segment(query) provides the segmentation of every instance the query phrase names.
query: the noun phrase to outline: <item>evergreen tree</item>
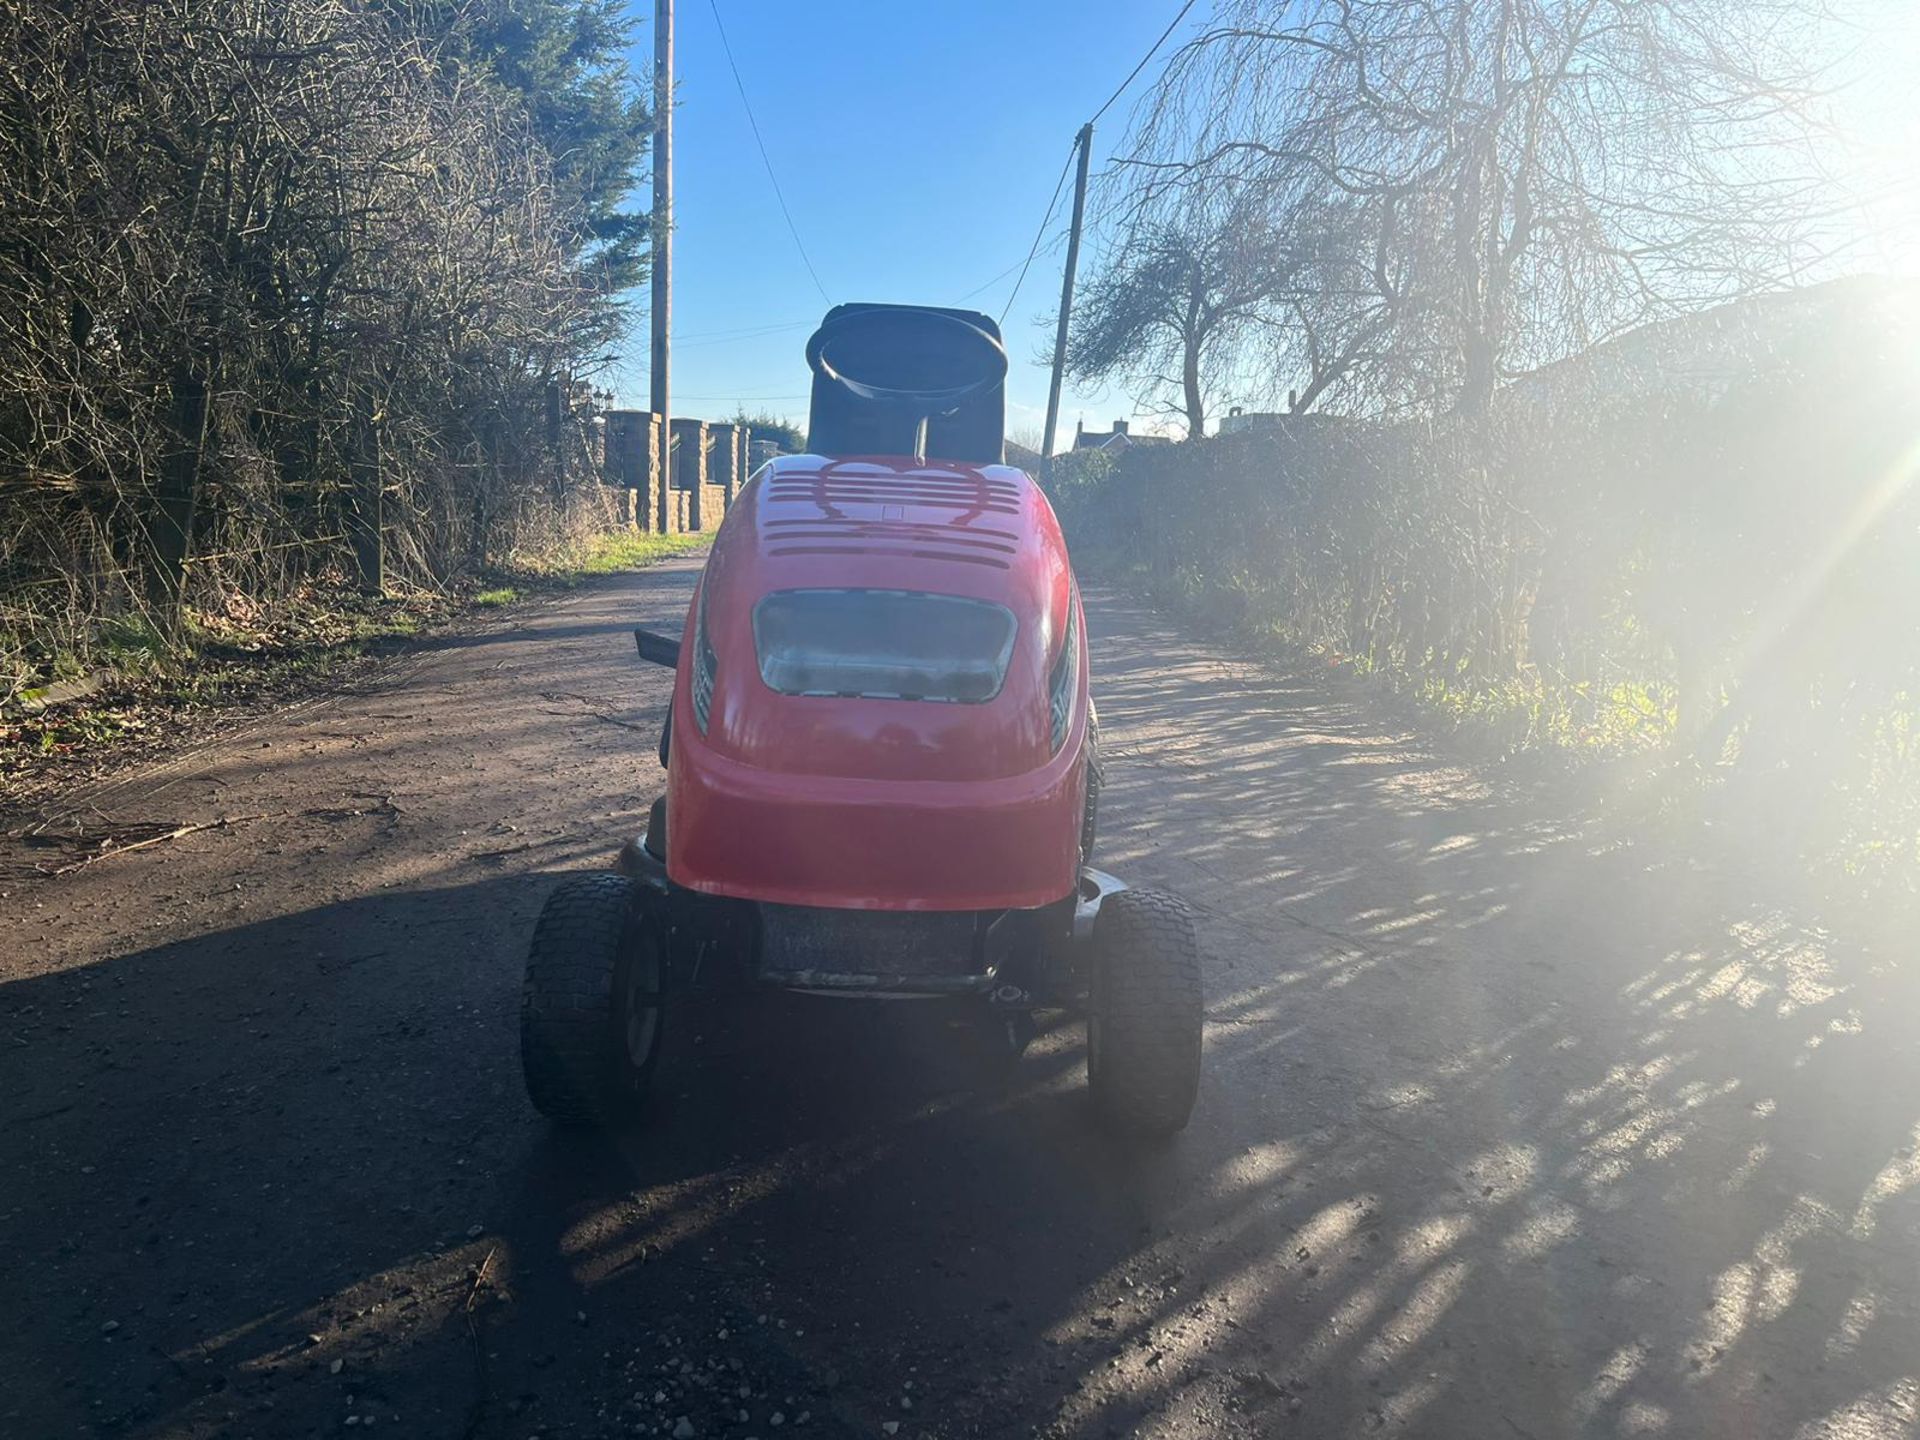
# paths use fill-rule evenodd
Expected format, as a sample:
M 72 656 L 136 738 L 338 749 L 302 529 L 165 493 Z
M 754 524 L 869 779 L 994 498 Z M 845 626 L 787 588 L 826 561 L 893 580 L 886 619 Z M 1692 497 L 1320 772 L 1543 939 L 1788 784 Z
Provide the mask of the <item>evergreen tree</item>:
M 577 230 L 561 238 L 592 274 L 597 291 L 608 298 L 645 281 L 651 216 L 634 203 L 652 124 L 645 80 L 627 62 L 638 25 L 621 0 L 389 0 L 389 7 L 417 32 L 434 40 L 447 62 L 480 70 L 524 105 L 534 135 L 550 156 L 556 187 L 556 212 L 578 216 Z

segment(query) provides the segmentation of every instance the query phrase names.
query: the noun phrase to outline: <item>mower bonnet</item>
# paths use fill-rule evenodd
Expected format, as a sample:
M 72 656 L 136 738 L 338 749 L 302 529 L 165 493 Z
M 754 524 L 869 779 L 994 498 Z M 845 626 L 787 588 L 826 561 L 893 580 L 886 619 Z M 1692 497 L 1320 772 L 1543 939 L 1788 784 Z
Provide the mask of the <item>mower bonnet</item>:
M 793 906 L 972 912 L 1050 904 L 1076 890 L 1089 710 L 1081 612 L 1060 530 L 1047 498 L 1023 471 L 1000 464 L 1006 355 L 987 317 L 902 306 L 846 305 L 832 310 L 807 348 L 815 376 L 810 442 L 818 453 L 775 458 L 737 496 L 716 536 L 681 641 L 669 754 L 667 867 L 673 883 L 708 894 Z

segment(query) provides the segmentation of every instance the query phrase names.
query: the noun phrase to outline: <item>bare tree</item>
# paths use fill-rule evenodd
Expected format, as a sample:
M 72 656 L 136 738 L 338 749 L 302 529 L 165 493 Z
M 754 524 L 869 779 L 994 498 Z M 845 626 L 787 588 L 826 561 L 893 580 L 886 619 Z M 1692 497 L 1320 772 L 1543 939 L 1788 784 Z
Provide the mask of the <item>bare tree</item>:
M 1089 382 L 1121 377 L 1138 385 L 1142 404 L 1170 409 L 1184 418 L 1189 439 L 1204 435 L 1211 395 L 1230 382 L 1227 362 L 1276 297 L 1288 290 L 1302 261 L 1256 212 L 1224 204 L 1137 215 L 1112 245 L 1082 292 L 1069 342 L 1068 369 L 1076 379 Z
M 1791 0 L 1223 0 L 1212 23 L 1175 55 L 1120 170 L 1134 178 L 1128 201 L 1134 213 L 1160 213 L 1227 187 L 1262 197 L 1278 228 L 1345 237 L 1345 263 L 1292 316 L 1304 332 L 1371 330 L 1376 400 L 1482 414 L 1501 380 L 1643 322 L 1783 284 L 1817 258 L 1817 209 L 1827 191 L 1812 141 L 1814 8 Z
M 634 274 L 636 228 L 615 212 L 643 113 L 594 57 L 620 50 L 623 23 L 607 0 L 530 0 L 514 13 L 576 40 L 563 52 L 537 46 L 527 92 L 516 90 L 477 11 L 368 6 L 344 0 L 0 0 L 0 666 L 26 641 L 47 649 L 53 615 L 66 614 L 76 648 L 99 615 L 132 608 L 170 629 L 186 604 L 235 593 L 267 598 L 343 570 L 377 591 L 389 571 L 431 582 L 600 496 L 565 412 L 620 331 L 614 287 Z M 0 672 L 0 694 L 24 672 L 18 661 Z

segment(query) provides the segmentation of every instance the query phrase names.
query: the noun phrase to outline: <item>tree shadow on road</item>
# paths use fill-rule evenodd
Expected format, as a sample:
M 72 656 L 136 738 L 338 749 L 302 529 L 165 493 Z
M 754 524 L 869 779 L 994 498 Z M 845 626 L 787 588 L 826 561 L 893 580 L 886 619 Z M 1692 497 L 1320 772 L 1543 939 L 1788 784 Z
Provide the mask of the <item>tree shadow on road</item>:
M 1206 1255 L 1177 1286 L 1126 1308 L 1137 1347 L 1110 1392 L 1072 1407 L 1073 1426 L 1088 1433 L 1150 1401 L 1162 1418 L 1230 1412 L 1254 1427 L 1302 1416 L 1315 1433 L 1523 1434 L 1909 1434 L 1916 1418 L 1920 1231 L 1920 1050 L 1911 1039 L 1916 987 L 1903 968 L 1794 917 L 1727 867 L 1500 792 L 1342 702 L 1323 678 L 1194 655 L 1144 613 L 1107 600 L 1096 684 L 1109 745 L 1106 863 L 1189 894 L 1203 911 L 1213 981 L 1201 1169 L 1178 1202 L 1165 1257 Z M 1270 1115 L 1265 1136 L 1251 1137 L 1248 1112 Z
M 6 1336 L 8 1433 L 303 1434 L 367 1417 L 417 1433 L 517 1434 L 531 1424 L 587 1433 L 626 1433 L 665 1384 L 662 1338 L 701 1365 L 738 1359 L 727 1386 L 758 1419 L 807 1410 L 815 1433 L 866 1433 L 902 1399 L 966 1398 L 982 1364 L 1016 1368 L 1078 1291 L 1139 1241 L 1144 1222 L 1127 1178 L 1139 1162 L 1088 1132 L 1075 1035 L 1047 1035 L 1012 1087 L 983 1080 L 945 1008 L 783 999 L 678 1012 L 658 1095 L 633 1131 L 596 1139 L 551 1132 L 520 1095 L 516 1027 L 521 948 L 552 877 L 509 876 L 476 885 L 385 891 L 0 987 L 0 1011 L 25 1039 L 6 1053 L 8 1172 L 35 1178 L 12 1198 L 9 1293 L 35 1296 Z

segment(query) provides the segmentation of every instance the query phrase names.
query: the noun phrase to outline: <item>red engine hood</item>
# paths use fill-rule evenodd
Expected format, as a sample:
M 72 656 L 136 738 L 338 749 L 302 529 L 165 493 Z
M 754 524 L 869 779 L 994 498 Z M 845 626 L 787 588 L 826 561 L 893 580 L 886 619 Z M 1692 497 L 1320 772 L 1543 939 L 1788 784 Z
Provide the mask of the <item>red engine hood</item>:
M 719 660 L 706 744 L 727 760 L 791 774 L 886 780 L 988 780 L 1034 772 L 1051 759 L 1046 680 L 1072 604 L 1069 564 L 1057 521 L 1045 497 L 1024 473 L 1009 466 L 807 456 L 777 458 L 741 493 L 718 532 L 702 581 L 708 638 Z M 760 679 L 753 629 L 753 606 L 771 591 L 813 588 L 874 588 L 965 596 L 1004 605 L 1016 617 L 1017 629 L 1007 679 L 994 699 L 976 704 L 782 695 Z

